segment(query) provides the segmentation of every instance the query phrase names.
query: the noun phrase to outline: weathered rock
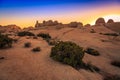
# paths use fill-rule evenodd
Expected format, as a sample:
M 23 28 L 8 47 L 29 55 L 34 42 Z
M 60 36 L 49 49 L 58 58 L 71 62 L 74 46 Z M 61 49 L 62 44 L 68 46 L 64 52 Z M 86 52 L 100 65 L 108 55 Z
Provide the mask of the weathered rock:
M 114 23 L 113 19 L 109 19 L 107 23 Z
M 90 24 L 86 24 L 86 25 L 83 26 L 85 27 L 90 27 L 91 25 Z
M 69 27 L 74 27 L 72 28 L 81 27 L 84 25 L 80 22 L 71 22 L 70 24 L 69 22 Z
M 95 25 L 101 26 L 105 25 L 105 21 L 104 18 L 98 18 L 95 23 Z

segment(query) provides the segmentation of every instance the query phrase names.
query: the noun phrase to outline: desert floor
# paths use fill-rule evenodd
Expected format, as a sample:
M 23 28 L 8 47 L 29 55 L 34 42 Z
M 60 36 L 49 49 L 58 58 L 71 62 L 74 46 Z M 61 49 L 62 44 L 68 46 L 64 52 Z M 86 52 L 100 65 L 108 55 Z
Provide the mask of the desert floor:
M 87 54 L 85 54 L 83 61 L 86 62 L 88 62 L 96 66 L 101 69 L 101 73 L 93 72 L 88 71 L 83 69 L 77 70 L 68 65 L 63 64 L 55 61 L 53 60 L 49 57 L 50 55 L 51 47 L 53 46 L 49 46 L 47 42 L 41 38 L 35 39 L 34 39 L 31 37 L 20 37 L 16 36 L 15 38 L 18 38 L 19 39 L 17 43 L 14 43 L 12 48 L 0 50 L 0 57 L 5 57 L 5 59 L 0 60 L 0 80 L 103 80 L 104 76 L 109 74 L 116 75 L 120 75 L 120 68 L 114 66 L 109 63 L 112 63 L 110 62 L 115 60 L 120 61 L 120 37 L 119 37 L 115 40 L 112 39 L 114 38 L 109 36 L 98 34 L 101 33 L 110 33 L 114 32 L 105 27 L 99 26 L 95 26 L 97 27 L 88 27 L 79 29 L 77 28 L 64 28 L 60 29 L 50 28 L 45 28 L 36 30 L 32 30 L 30 31 L 36 34 L 42 32 L 48 33 L 53 37 L 51 38 L 58 39 L 64 41 L 70 41 L 74 42 L 80 46 L 85 48 L 90 47 L 95 49 L 99 51 L 100 52 L 100 56 L 94 56 Z M 31 49 L 38 46 L 42 47 L 40 52 L 32 52 Z M 25 42 L 31 42 L 32 44 L 33 45 L 29 48 L 25 48 L 24 45 Z M 95 33 L 90 33 L 90 30 L 93 29 L 97 32 Z M 106 42 L 102 42 L 103 39 Z M 10 36 L 13 37 L 14 37 L 14 36 Z

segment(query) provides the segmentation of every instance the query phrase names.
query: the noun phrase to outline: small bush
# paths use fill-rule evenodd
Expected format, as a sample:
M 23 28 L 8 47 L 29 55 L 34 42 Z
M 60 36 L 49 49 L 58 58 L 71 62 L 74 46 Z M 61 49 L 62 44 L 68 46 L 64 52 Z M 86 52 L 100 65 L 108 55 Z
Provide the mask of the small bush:
M 52 39 L 47 41 L 49 45 L 56 45 L 59 41 Z
M 9 36 L 0 34 L 0 48 L 7 48 L 12 47 L 13 39 L 8 37 Z
M 120 68 L 120 62 L 118 61 L 112 61 L 111 64 L 115 66 Z
M 107 76 L 103 79 L 106 80 L 120 80 L 120 76 L 118 75 L 109 75 L 111 76 Z
M 24 42 L 24 47 L 28 48 L 31 47 L 31 43 L 30 42 L 26 42 L 25 44 Z
M 87 53 L 95 56 L 99 56 L 100 54 L 97 50 L 90 48 L 88 48 L 84 51 Z
M 102 35 L 113 36 L 120 36 L 116 33 L 99 33 Z
M 1 60 L 5 59 L 5 57 L 0 57 L 0 61 Z
M 68 42 L 70 41 L 64 42 L 62 41 L 58 43 L 51 49 L 51 52 L 50 57 L 55 60 L 61 62 L 65 64 L 67 64 L 77 69 L 79 67 L 82 65 L 82 59 L 84 55 L 84 51 L 82 47 L 80 47 L 74 43 L 72 42 Z
M 19 32 L 18 35 L 19 36 L 34 36 L 36 35 L 31 32 L 25 31 L 21 31 L 23 32 Z
M 33 52 L 37 52 L 41 51 L 41 48 L 40 47 L 36 47 L 32 49 Z
M 46 40 L 51 39 L 51 36 L 47 33 L 48 34 L 42 33 L 37 34 L 38 37 L 41 37 Z
M 83 63 L 82 68 L 88 70 L 92 72 L 100 72 L 100 69 L 99 68 L 95 66 L 90 63 L 85 64 L 87 63 Z
M 38 39 L 38 37 L 37 36 L 33 36 L 33 39 Z

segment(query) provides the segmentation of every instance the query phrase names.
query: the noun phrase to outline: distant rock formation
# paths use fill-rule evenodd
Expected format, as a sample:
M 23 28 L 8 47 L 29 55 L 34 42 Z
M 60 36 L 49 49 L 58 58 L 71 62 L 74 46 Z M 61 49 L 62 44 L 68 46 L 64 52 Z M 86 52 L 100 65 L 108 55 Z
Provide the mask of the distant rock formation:
M 37 21 L 36 20 L 35 28 L 46 26 L 55 26 L 61 24 L 57 21 L 47 20 L 49 21 L 44 21 L 41 23 L 40 23 Z
M 80 22 L 72 22 L 67 25 L 70 27 L 75 28 L 79 27 L 83 27 L 83 24 Z
M 101 26 L 105 25 L 105 21 L 104 18 L 98 18 L 95 23 L 95 25 Z
M 107 23 L 114 23 L 113 19 L 109 19 Z
M 90 27 L 91 25 L 90 24 L 86 24 L 86 25 L 83 26 L 85 27 Z
M 35 25 L 36 29 L 37 27 L 41 27 L 41 25 L 37 20 Z
M 115 23 L 106 24 L 105 27 L 106 27 L 116 32 L 120 33 L 120 22 L 113 22 Z

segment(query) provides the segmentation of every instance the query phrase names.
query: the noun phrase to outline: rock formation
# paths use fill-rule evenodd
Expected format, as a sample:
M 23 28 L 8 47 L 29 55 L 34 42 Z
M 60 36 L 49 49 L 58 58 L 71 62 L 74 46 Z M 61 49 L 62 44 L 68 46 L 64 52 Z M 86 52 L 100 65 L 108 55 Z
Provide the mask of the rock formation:
M 85 27 L 90 27 L 91 25 L 90 24 L 86 24 L 86 25 L 83 26 Z
M 107 23 L 114 23 L 113 19 L 109 19 Z
M 72 28 L 81 27 L 84 25 L 80 22 L 71 22 L 70 24 L 69 22 L 69 27 L 74 27 Z
M 40 23 L 37 21 L 36 20 L 35 28 L 40 27 L 41 27 Z
M 55 21 L 49 20 L 48 21 L 44 21 L 41 23 L 40 24 L 37 20 L 35 25 L 36 29 L 37 27 L 50 26 L 55 26 L 61 24 L 57 22 L 59 21 Z
M 95 23 L 95 25 L 101 26 L 105 25 L 105 21 L 104 18 L 98 18 Z

